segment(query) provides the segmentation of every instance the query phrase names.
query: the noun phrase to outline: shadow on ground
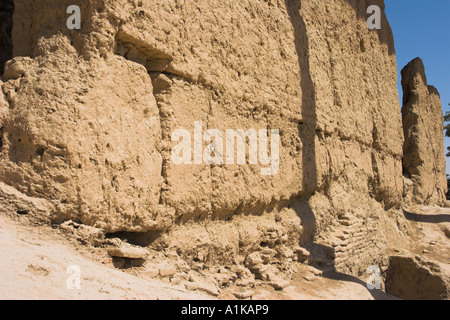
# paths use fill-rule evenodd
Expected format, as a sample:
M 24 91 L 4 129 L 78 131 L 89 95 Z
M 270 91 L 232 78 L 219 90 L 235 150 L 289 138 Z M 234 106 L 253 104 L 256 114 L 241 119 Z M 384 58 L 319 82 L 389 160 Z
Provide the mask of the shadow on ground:
M 450 222 L 450 214 L 420 214 L 412 212 L 406 211 L 408 210 L 403 209 L 403 212 L 406 219 L 411 221 L 429 223 L 441 223 Z

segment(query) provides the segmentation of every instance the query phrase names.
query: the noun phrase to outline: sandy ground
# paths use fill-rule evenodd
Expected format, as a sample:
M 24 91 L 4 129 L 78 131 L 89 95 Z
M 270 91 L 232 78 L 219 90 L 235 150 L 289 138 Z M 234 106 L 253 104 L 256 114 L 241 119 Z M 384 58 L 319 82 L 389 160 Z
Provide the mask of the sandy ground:
M 414 253 L 446 264 L 450 263 L 450 208 L 428 207 L 414 206 L 404 210 L 405 215 L 412 229 L 412 232 L 414 247 L 409 249 Z
M 6 216 L 0 216 L 0 299 L 7 299 L 115 299 L 125 300 L 132 299 L 161 299 L 165 300 L 174 299 L 215 299 L 205 294 L 186 290 L 182 284 L 177 286 L 158 280 L 151 280 L 143 279 L 101 263 L 94 257 L 86 257 L 87 249 L 75 245 L 49 226 L 31 226 L 19 216 L 14 220 Z M 328 299 L 392 299 L 394 298 L 378 290 L 373 291 L 367 290 L 365 281 L 346 275 L 336 275 L 336 280 L 329 277 L 316 277 L 308 282 L 303 276 L 308 270 L 300 269 L 290 286 L 281 291 L 277 291 L 268 286 L 260 286 L 252 289 L 251 298 L 257 300 L 270 299 L 293 300 Z M 232 296 L 224 292 L 219 298 L 227 299 Z M 80 276 L 79 289 L 76 282 L 77 270 Z
M 145 280 L 108 267 L 86 258 L 72 246 L 69 241 L 55 235 L 50 227 L 30 227 L 14 221 L 7 217 L 0 216 L 0 299 L 7 299 L 104 299 L 209 299 L 209 297 L 198 293 L 188 291 L 180 287 L 169 285 L 157 280 L 153 281 Z M 79 266 L 80 276 L 80 289 L 75 288 L 77 283 L 75 279 L 77 268 Z M 77 266 L 74 270 L 71 266 Z
M 132 274 L 134 270 L 121 271 L 105 260 L 105 250 L 81 245 L 49 226 L 45 225 L 36 226 L 29 223 L 26 217 L 18 215 L 13 217 L 0 215 L 0 299 L 89 299 L 127 300 L 132 299 L 170 300 L 177 299 L 232 299 L 235 288 L 224 289 L 218 297 L 213 297 L 199 291 L 188 291 L 183 284 L 176 285 L 157 279 L 144 279 Z M 367 290 L 366 280 L 343 274 L 335 274 L 323 276 L 311 276 L 311 267 L 302 264 L 288 287 L 278 291 L 267 285 L 259 285 L 255 288 L 245 288 L 248 299 L 261 300 L 269 299 L 284 300 L 299 300 L 324 299 L 353 300 L 396 299 L 380 290 Z M 450 222 L 450 209 L 423 207 L 413 207 L 404 211 L 411 227 L 414 247 L 410 248 L 411 253 L 442 262 L 448 267 L 450 262 L 449 238 Z M 77 281 L 77 272 L 79 272 L 79 287 Z

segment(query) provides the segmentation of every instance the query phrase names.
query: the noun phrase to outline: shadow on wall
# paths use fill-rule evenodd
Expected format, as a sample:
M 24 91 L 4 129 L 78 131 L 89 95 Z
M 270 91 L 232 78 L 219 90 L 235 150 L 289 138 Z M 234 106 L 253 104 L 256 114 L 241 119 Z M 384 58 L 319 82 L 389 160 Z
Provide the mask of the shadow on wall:
M 14 0 L 2 0 L 0 3 L 0 75 L 2 75 L 4 71 L 4 63 L 12 58 L 12 40 L 11 36 L 13 23 Z
M 301 76 L 300 82 L 300 86 L 302 94 L 302 100 L 301 111 L 303 122 L 298 125 L 299 136 L 303 145 L 302 154 L 302 197 L 308 197 L 316 191 L 318 184 L 316 156 L 316 147 L 315 143 L 317 122 L 316 89 L 313 81 L 311 77 L 310 64 L 310 45 L 305 21 L 301 15 L 302 5 L 301 0 L 285 0 L 286 7 L 294 32 L 295 44 Z M 374 30 L 378 35 L 380 42 L 386 44 L 390 55 L 395 54 L 395 47 L 392 32 L 384 12 L 385 5 L 383 0 L 346 0 L 356 13 L 356 17 L 364 21 L 368 20 L 367 8 L 371 5 L 378 5 L 382 10 L 382 26 L 381 30 Z
M 302 145 L 302 187 L 303 195 L 308 197 L 316 191 L 317 185 L 317 171 L 316 160 L 315 141 L 317 117 L 316 114 L 316 104 L 315 87 L 311 77 L 309 62 L 309 42 L 306 29 L 306 25 L 300 12 L 301 8 L 301 0 L 285 0 L 287 10 L 294 32 L 295 44 L 300 70 L 301 79 L 299 84 L 302 92 L 302 100 L 301 111 L 303 122 L 299 124 L 298 130 Z
M 308 260 L 308 264 L 322 271 L 323 278 L 342 282 L 342 281 L 355 283 L 370 294 L 374 300 L 395 300 L 399 298 L 394 297 L 379 289 L 368 289 L 366 282 L 355 276 L 338 272 L 335 266 L 334 259 L 336 255 L 335 249 L 332 247 L 313 242 L 316 231 L 316 220 L 313 212 L 307 201 L 301 200 L 296 200 L 292 208 L 296 211 L 302 222 L 303 230 L 300 241 L 300 245 L 308 250 L 311 254 Z M 370 276 L 367 273 L 367 278 Z
M 376 32 L 378 36 L 380 43 L 387 45 L 388 49 L 388 52 L 391 56 L 396 54 L 395 49 L 393 33 L 386 15 L 385 12 L 385 0 L 345 0 L 351 6 L 352 6 L 355 11 L 358 18 L 367 21 L 370 15 L 366 12 L 370 5 L 376 5 L 380 7 L 382 13 L 381 30 L 373 30 L 370 32 Z
M 375 300 L 381 299 L 384 300 L 394 298 L 379 290 L 368 290 L 365 282 L 354 276 L 344 274 L 337 272 L 334 263 L 335 252 L 334 248 L 322 245 L 314 242 L 317 230 L 317 223 L 315 215 L 309 204 L 309 199 L 316 190 L 318 185 L 317 176 L 316 151 L 316 128 L 317 120 L 315 87 L 311 77 L 309 55 L 309 41 L 305 22 L 301 14 L 301 0 L 285 0 L 287 11 L 294 30 L 295 44 L 300 69 L 301 79 L 300 86 L 302 94 L 302 103 L 301 110 L 303 122 L 299 124 L 299 136 L 302 142 L 303 147 L 302 152 L 303 190 L 302 195 L 291 203 L 292 207 L 300 218 L 302 222 L 303 229 L 300 241 L 300 246 L 304 247 L 310 251 L 312 256 L 310 264 L 323 271 L 323 277 L 333 280 L 345 281 L 357 283 L 367 289 Z M 367 7 L 362 10 L 360 4 L 360 0 L 348 0 L 360 17 L 362 11 L 366 14 Z M 389 46 L 389 50 L 393 49 L 393 46 Z

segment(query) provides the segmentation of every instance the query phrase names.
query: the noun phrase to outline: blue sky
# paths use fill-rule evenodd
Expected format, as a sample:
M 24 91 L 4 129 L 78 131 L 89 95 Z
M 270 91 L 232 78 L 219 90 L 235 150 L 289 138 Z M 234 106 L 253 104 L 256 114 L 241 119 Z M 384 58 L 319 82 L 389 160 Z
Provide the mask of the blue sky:
M 404 66 L 414 58 L 419 57 L 423 60 L 425 66 L 428 84 L 436 87 L 440 93 L 444 112 L 450 111 L 448 104 L 450 101 L 450 0 L 386 0 L 386 12 L 394 34 L 398 68 L 399 73 Z M 447 157 L 447 173 L 450 174 L 450 159 Z M 445 146 L 450 146 L 450 138 L 445 138 Z M 402 94 L 399 74 L 399 91 L 401 100 Z

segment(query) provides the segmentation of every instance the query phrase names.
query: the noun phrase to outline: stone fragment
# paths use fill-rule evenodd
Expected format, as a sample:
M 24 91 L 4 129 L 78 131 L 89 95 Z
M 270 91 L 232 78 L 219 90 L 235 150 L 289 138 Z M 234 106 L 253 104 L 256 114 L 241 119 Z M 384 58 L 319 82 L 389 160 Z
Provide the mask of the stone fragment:
M 156 267 L 152 266 L 150 267 L 146 267 L 146 269 L 140 273 L 145 277 L 150 278 L 154 278 L 158 276 L 159 274 L 159 269 Z
M 159 275 L 162 277 L 168 277 L 172 276 L 177 273 L 177 269 L 173 266 L 167 265 L 160 265 L 159 268 Z
M 3 76 L 6 80 L 12 80 L 20 78 L 26 71 L 32 63 L 33 61 L 34 60 L 29 57 L 16 57 L 12 59 L 5 63 L 5 68 Z
M 249 255 L 248 255 L 246 259 L 246 263 L 245 263 L 247 267 L 252 267 L 263 263 L 263 261 L 259 252 L 254 252 Z
M 304 262 L 309 258 L 310 254 L 310 253 L 307 249 L 300 247 L 296 248 L 294 251 L 296 254 L 297 252 L 297 257 L 298 261 L 303 263 Z
M 108 254 L 113 257 L 125 258 L 134 259 L 145 259 L 148 255 L 149 254 L 147 250 L 143 248 L 131 247 L 122 247 L 120 248 L 114 248 L 108 249 Z
M 182 280 L 183 281 L 189 281 L 189 275 L 183 272 L 178 272 L 174 274 L 174 277 L 176 277 Z
M 224 269 L 223 269 L 219 272 L 215 274 L 214 273 L 214 278 L 218 283 L 221 286 L 227 285 L 234 281 L 238 278 L 236 274 L 228 270 Z
M 271 279 L 271 281 L 267 283 L 274 288 L 276 290 L 282 290 L 290 285 L 290 281 L 283 279 L 280 277 L 276 277 L 278 278 Z
M 205 292 L 213 296 L 218 296 L 219 294 L 218 288 L 213 285 L 214 284 L 203 282 L 190 282 L 185 284 L 186 289 L 191 290 L 197 290 Z
M 269 300 L 270 298 L 271 293 L 269 291 L 265 290 L 258 290 L 255 294 L 254 296 L 253 294 L 252 300 Z
M 251 297 L 255 294 L 255 291 L 251 290 L 242 291 L 238 290 L 237 290 L 230 292 L 237 298 L 243 300 L 243 299 L 247 299 Z

